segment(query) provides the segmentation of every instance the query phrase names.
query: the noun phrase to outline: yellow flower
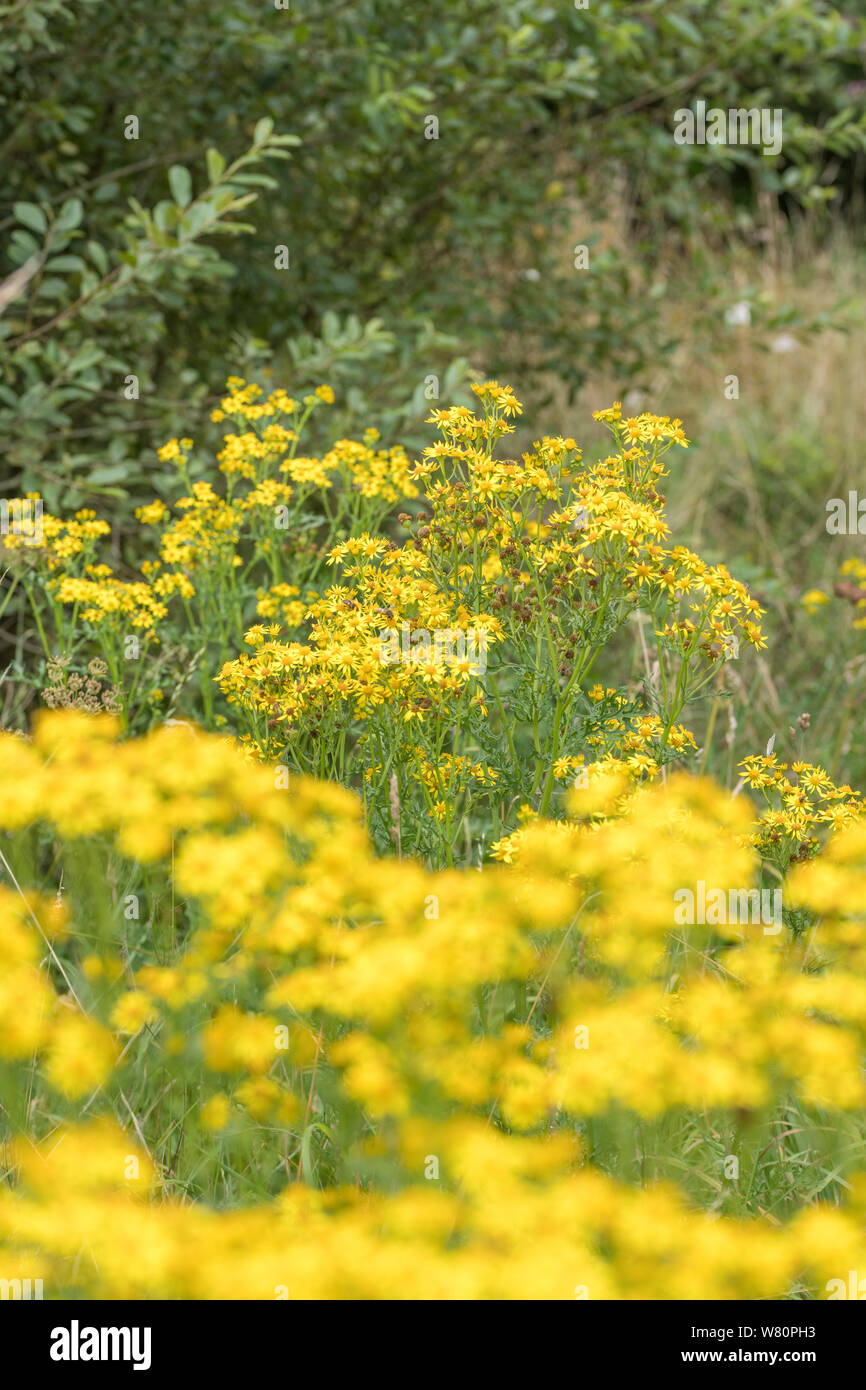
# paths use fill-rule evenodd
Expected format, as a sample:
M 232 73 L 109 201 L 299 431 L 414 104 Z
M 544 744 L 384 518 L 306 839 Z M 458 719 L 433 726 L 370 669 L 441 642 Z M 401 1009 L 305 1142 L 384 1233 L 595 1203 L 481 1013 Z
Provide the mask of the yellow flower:
M 158 1017 L 158 1013 L 152 1002 L 140 991 L 131 991 L 121 997 L 111 1012 L 111 1025 L 120 1033 L 133 1034 L 147 1024 L 155 1021 Z
M 202 1126 L 207 1130 L 215 1131 L 224 1129 L 228 1122 L 230 1111 L 229 1099 L 221 1093 L 212 1097 L 201 1105 L 200 1116 Z
M 51 1029 L 45 1064 L 46 1075 L 53 1086 L 71 1098 L 79 1098 L 98 1087 L 107 1077 L 118 1054 L 118 1048 L 111 1036 L 97 1021 L 76 1011 L 63 1010 Z
M 810 589 L 801 596 L 800 603 L 807 611 L 811 616 L 820 608 L 829 603 L 829 596 L 821 590 L 815 589 Z

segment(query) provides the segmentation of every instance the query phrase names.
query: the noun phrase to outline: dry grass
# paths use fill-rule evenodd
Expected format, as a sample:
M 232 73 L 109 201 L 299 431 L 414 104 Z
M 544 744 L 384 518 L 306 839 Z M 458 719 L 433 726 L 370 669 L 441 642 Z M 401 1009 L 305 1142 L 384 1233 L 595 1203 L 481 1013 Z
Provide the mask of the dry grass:
M 665 336 L 672 332 L 681 346 L 631 387 L 603 374 L 592 375 L 574 405 L 557 389 L 547 416 L 551 432 L 579 433 L 589 447 L 591 411 L 620 398 L 631 412 L 646 408 L 682 417 L 693 445 L 666 480 L 669 521 L 678 541 L 719 562 L 749 583 L 767 609 L 768 650 L 731 671 L 732 698 L 712 715 L 710 706 L 696 729 L 701 737 L 713 723 L 708 769 L 730 784 L 736 756 L 761 750 L 774 732 L 786 757 L 807 756 L 826 763 L 835 774 L 862 786 L 866 777 L 863 701 L 866 688 L 866 633 L 851 630 L 851 608 L 837 597 L 813 618 L 800 605 L 801 594 L 814 586 L 830 592 L 842 561 L 854 554 L 866 560 L 866 538 L 828 535 L 826 502 L 859 487 L 864 494 L 864 449 L 860 407 L 866 346 L 866 259 L 848 230 L 838 225 L 819 233 L 808 220 L 793 225 L 767 208 L 761 225 L 748 239 L 714 250 L 714 277 L 728 287 L 723 296 L 708 298 L 702 269 L 709 253 L 699 248 L 690 260 L 670 250 L 654 278 L 664 283 Z M 727 324 L 724 312 L 737 302 L 750 304 L 750 325 Z M 624 218 L 613 209 L 605 235 L 622 246 Z M 726 377 L 738 377 L 739 399 L 725 398 Z M 811 715 L 809 729 L 789 732 L 803 712 Z

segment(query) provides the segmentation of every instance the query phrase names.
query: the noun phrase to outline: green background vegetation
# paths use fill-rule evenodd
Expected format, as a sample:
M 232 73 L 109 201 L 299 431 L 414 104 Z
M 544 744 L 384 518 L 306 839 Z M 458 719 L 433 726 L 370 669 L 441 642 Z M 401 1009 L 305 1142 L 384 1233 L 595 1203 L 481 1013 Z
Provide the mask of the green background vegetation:
M 785 0 L 559 4 L 462 0 L 438 9 L 391 0 L 292 3 L 285 11 L 261 0 L 112 4 L 102 0 L 16 0 L 0 5 L 1 276 L 25 266 L 31 278 L 0 316 L 0 429 L 3 496 L 38 488 L 50 509 L 95 506 L 114 522 L 114 563 L 133 572 L 139 561 L 132 506 L 172 490 L 172 470 L 156 462 L 156 447 L 173 434 L 214 443 L 208 412 L 230 371 L 299 391 L 325 379 L 338 390 L 330 437 L 377 425 L 386 442 L 427 443 L 425 378 L 439 376 L 440 404 L 462 399 L 472 370 L 513 383 L 533 429 L 573 433 L 588 450 L 604 443 L 588 412 L 616 397 L 683 418 L 696 444 L 670 482 L 671 521 L 685 541 L 751 582 L 768 608 L 769 649 L 744 667 L 732 748 L 749 752 L 811 711 L 810 754 L 853 776 L 866 774 L 858 746 L 862 640 L 840 600 L 810 620 L 798 604 L 804 588 L 830 585 L 840 562 L 862 542 L 826 536 L 824 502 L 854 485 L 863 466 L 855 396 L 864 340 L 862 235 L 866 121 L 866 7 Z M 673 112 L 699 98 L 710 106 L 783 108 L 785 147 L 777 159 L 748 146 L 676 146 Z M 3 617 L 4 664 L 32 661 L 36 645 L 14 603 Z M 749 327 L 727 325 L 726 309 L 749 303 Z M 589 247 L 589 270 L 574 269 L 574 246 Z M 290 269 L 274 269 L 275 246 L 289 247 Z M 739 376 L 739 400 L 724 399 L 724 378 Z M 3 723 L 19 720 L 7 683 Z M 731 755 L 719 724 L 719 776 Z M 139 139 L 124 139 L 126 116 L 139 118 Z M 139 378 L 139 400 L 124 398 L 127 375 Z M 424 139 L 428 115 L 439 119 L 439 140 Z

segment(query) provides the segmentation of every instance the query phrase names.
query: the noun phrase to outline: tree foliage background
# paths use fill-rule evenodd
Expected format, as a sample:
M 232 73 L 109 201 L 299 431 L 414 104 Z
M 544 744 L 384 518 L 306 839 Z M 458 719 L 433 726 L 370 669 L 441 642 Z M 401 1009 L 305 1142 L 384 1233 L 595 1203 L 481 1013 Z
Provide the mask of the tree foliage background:
M 859 207 L 866 146 L 863 64 L 866 29 L 862 0 L 842 6 L 798 0 L 649 0 L 645 3 L 462 0 L 432 9 L 400 0 L 292 0 L 284 9 L 263 0 L 178 0 L 166 7 L 138 0 L 14 0 L 0 5 L 1 272 L 18 286 L 0 318 L 0 416 L 4 490 L 39 489 L 49 505 L 78 506 L 113 496 L 119 514 L 161 485 L 154 449 L 220 389 L 228 370 L 265 373 L 299 387 L 324 377 L 340 384 L 341 424 L 375 415 L 384 435 L 412 443 L 425 412 L 424 379 L 435 372 L 442 395 L 457 399 L 469 365 L 517 381 L 533 405 L 555 379 L 571 392 L 602 363 L 624 382 L 673 346 L 658 248 L 669 237 L 705 266 L 708 303 L 725 290 L 708 250 L 736 233 L 748 238 L 757 199 L 780 199 L 787 215 L 817 218 Z M 749 146 L 677 146 L 672 112 L 699 96 L 710 105 L 783 107 L 786 142 L 778 159 Z M 604 237 L 606 199 L 615 186 L 626 214 L 627 247 Z M 573 267 L 574 228 L 592 257 L 588 274 Z M 288 248 L 289 270 L 274 269 L 277 245 Z M 123 383 L 134 374 L 140 399 L 127 401 Z M 424 138 L 429 116 L 438 120 L 438 139 Z

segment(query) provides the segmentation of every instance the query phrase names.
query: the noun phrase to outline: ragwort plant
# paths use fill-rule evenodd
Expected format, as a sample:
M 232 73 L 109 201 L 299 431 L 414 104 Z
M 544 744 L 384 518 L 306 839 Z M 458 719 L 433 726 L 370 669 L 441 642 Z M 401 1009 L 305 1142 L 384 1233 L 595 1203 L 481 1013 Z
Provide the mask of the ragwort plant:
M 341 440 L 320 460 L 297 453 L 305 418 L 330 398 L 327 386 L 301 403 L 233 380 L 220 409 L 235 424 L 217 461 L 226 481 L 218 494 L 182 439 L 165 447 L 186 490 L 172 510 L 157 501 L 140 515 L 158 542 L 139 579 L 106 572 L 96 548 L 105 526 L 90 514 L 44 520 L 44 536 L 6 535 L 9 568 L 31 598 L 53 692 L 31 735 L 0 735 L 4 887 L 0 896 L 0 1102 L 8 1156 L 0 1209 L 2 1263 L 70 1296 L 258 1297 L 819 1297 L 866 1260 L 863 1238 L 863 817 L 860 796 L 805 762 L 786 768 L 771 751 L 745 761 L 735 797 L 683 769 L 695 747 L 683 717 L 708 688 L 717 694 L 740 641 L 762 646 L 758 604 L 727 571 L 667 543 L 660 484 L 669 450 L 687 445 L 679 421 L 601 411 L 616 452 L 585 466 L 572 439 L 541 439 L 520 463 L 497 454 L 521 407 L 507 387 L 477 386 L 484 413 L 434 411 L 442 438 L 413 469 L 402 452 Z M 647 630 L 645 679 L 636 688 L 603 684 L 633 613 Z M 161 705 L 153 685 L 164 647 L 185 640 L 194 678 Z M 784 920 L 769 926 L 716 905 L 782 883 Z M 673 911 L 678 894 L 698 881 L 714 886 L 716 909 L 685 923 Z M 173 708 L 238 737 L 174 727 Z M 418 498 L 402 544 L 388 513 Z M 472 630 L 486 642 L 455 652 L 452 637 Z
M 690 706 L 723 683 L 723 668 L 743 643 L 761 648 L 760 606 L 723 566 L 710 566 L 683 546 L 668 547 L 662 492 L 666 454 L 688 445 L 680 421 L 648 414 L 623 420 L 619 406 L 596 413 L 611 433 L 614 452 L 597 463 L 584 463 L 574 439 L 542 437 L 520 461 L 500 455 L 522 409 L 511 389 L 490 381 L 476 386 L 481 415 L 460 406 L 432 412 L 441 437 L 414 466 L 401 449 L 378 450 L 372 428 L 361 441 L 338 440 L 320 459 L 298 453 L 309 414 L 334 398 L 327 385 L 299 400 L 233 378 L 214 418 L 231 424 L 216 462 L 223 479 L 219 492 L 187 439 L 168 441 L 159 457 L 175 465 L 185 492 L 171 507 L 161 498 L 139 510 L 138 519 L 157 542 L 139 577 L 124 577 L 99 559 L 98 547 L 110 528 L 88 511 L 69 519 L 44 516 L 42 544 L 20 533 L 4 537 L 12 583 L 26 589 L 47 663 L 60 656 L 82 674 L 93 655 L 106 662 L 128 730 L 140 733 L 168 716 L 237 729 L 252 755 L 361 790 L 374 839 L 444 866 L 508 850 L 508 838 L 527 815 L 562 816 L 569 782 L 619 767 L 637 782 L 661 775 L 694 752 L 694 737 L 683 720 Z M 639 625 L 646 666 L 641 681 L 616 684 L 617 645 L 630 622 Z M 401 500 L 417 509 L 393 514 Z
M 665 473 L 662 458 L 674 444 L 687 447 L 681 423 L 649 415 L 622 422 L 618 406 L 597 416 L 611 428 L 617 454 L 585 467 L 574 440 L 543 438 L 520 462 L 495 456 L 521 407 L 511 391 L 491 382 L 473 388 L 485 407 L 481 417 L 462 407 L 433 412 L 443 441 L 428 448 L 411 475 L 425 490 L 427 510 L 399 517 L 411 534 L 403 545 L 370 534 L 349 538 L 329 552 L 340 578 L 309 611 L 310 631 L 299 643 L 271 640 L 261 626 L 246 635 L 255 655 L 239 657 L 222 671 L 222 688 L 247 716 L 249 741 L 264 757 L 285 759 L 292 767 L 363 785 L 373 832 L 386 842 L 393 823 L 393 777 L 398 781 L 401 844 L 449 865 L 488 829 L 496 840 L 513 827 L 516 809 L 524 805 L 542 815 L 561 812 L 563 783 L 588 767 L 624 766 L 637 778 L 654 775 L 695 745 L 678 716 L 715 678 L 719 666 L 744 639 L 760 647 L 759 606 L 723 567 L 710 567 L 682 547 L 666 550 L 663 500 L 656 486 Z M 634 693 L 588 682 L 595 664 L 634 612 L 647 615 L 658 646 L 657 671 Z M 484 649 L 484 672 L 466 650 L 453 659 L 436 658 L 435 636 L 458 633 Z M 383 629 L 401 634 L 399 663 L 384 659 Z
M 227 431 L 216 463 L 225 483 L 219 492 L 190 459 L 191 439 L 171 439 L 159 452 L 161 462 L 172 464 L 186 491 L 170 508 L 161 498 L 137 511 L 142 526 L 157 532 L 156 554 L 143 562 L 140 577 L 127 579 L 99 559 L 97 545 L 111 527 L 87 509 L 68 519 L 43 514 L 37 528 L 12 527 L 2 539 L 11 576 L 0 612 L 19 585 L 25 590 L 47 662 L 60 653 L 80 663 L 93 648 L 107 663 L 113 680 L 122 687 L 123 725 L 133 731 L 147 729 L 166 715 L 163 649 L 179 650 L 189 663 L 169 696 L 173 708 L 180 695 L 184 712 L 213 727 L 225 721 L 215 706 L 212 665 L 228 658 L 255 614 L 295 623 L 306 610 L 298 585 L 304 585 L 307 601 L 331 539 L 377 523 L 399 496 L 414 496 L 415 488 L 407 482 L 408 460 L 401 449 L 375 450 L 376 430 L 368 431 L 363 443 L 340 439 L 321 460 L 297 455 L 298 446 L 312 411 L 334 400 L 332 389 L 324 384 L 298 401 L 279 389 L 263 400 L 261 388 L 232 377 L 214 419 L 233 422 L 241 432 Z M 181 690 L 192 676 L 198 699 Z
M 686 774 L 637 788 L 615 773 L 576 793 L 575 821 L 526 826 L 517 864 L 437 872 L 373 852 L 357 798 L 343 788 L 249 763 L 226 738 L 170 727 L 130 741 L 112 716 L 53 710 L 38 718 L 31 738 L 1 736 L 3 860 L 7 883 L 0 891 L 0 1082 L 6 1177 L 0 1189 L 0 1257 L 5 1277 L 41 1277 L 50 1296 L 212 1298 L 725 1298 L 822 1297 L 864 1263 L 863 1103 L 864 821 L 854 816 L 821 858 L 798 866 L 790 887 L 812 929 L 769 935 L 738 923 L 672 928 L 671 897 L 684 881 L 739 885 L 756 873 L 750 805 Z

